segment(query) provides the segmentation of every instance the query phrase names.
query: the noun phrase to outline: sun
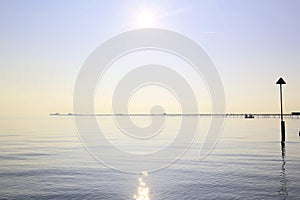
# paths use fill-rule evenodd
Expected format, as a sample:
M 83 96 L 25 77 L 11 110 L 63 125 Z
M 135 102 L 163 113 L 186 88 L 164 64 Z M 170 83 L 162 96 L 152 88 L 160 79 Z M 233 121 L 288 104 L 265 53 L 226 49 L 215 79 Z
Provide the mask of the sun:
M 155 15 L 151 12 L 147 10 L 145 10 L 138 12 L 136 15 L 136 22 L 139 27 L 146 28 L 153 27 L 155 22 Z

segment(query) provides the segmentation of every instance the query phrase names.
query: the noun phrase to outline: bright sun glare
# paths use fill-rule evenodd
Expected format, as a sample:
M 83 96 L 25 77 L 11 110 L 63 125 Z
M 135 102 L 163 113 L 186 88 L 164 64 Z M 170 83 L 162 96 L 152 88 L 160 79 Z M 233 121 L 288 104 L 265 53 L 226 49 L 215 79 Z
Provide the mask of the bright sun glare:
M 138 26 L 142 27 L 143 28 L 148 28 L 154 25 L 155 18 L 154 14 L 149 11 L 143 10 L 145 11 L 141 11 L 138 13 L 137 14 L 136 18 Z

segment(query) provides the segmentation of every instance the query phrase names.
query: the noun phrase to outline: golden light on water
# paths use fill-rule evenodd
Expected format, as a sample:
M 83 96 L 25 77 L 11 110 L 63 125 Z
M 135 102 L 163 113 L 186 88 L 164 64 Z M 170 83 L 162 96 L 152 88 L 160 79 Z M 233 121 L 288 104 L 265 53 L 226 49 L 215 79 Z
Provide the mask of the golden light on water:
M 137 200 L 150 200 L 150 192 L 149 188 L 142 178 L 140 178 L 138 179 L 139 183 L 137 190 L 137 194 L 134 195 L 134 199 Z M 148 175 L 143 173 L 143 175 L 147 176 Z

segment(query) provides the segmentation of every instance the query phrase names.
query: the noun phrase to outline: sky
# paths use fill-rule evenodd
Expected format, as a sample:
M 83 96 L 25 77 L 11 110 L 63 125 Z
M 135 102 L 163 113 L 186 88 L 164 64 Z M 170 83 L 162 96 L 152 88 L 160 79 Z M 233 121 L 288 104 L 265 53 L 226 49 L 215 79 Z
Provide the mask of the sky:
M 83 64 L 93 50 L 105 41 L 114 36 L 124 32 L 141 28 L 158 28 L 171 30 L 183 34 L 199 44 L 214 62 L 223 82 L 226 99 L 226 113 L 279 113 L 279 89 L 275 83 L 279 77 L 283 77 L 287 83 L 284 87 L 284 110 L 287 114 L 292 111 L 300 111 L 300 36 L 300 1 L 296 0 L 195 0 L 136 1 L 132 0 L 116 1 L 77 1 L 59 0 L 46 1 L 30 0 L 26 1 L 6 0 L 0 0 L 0 106 L 0 116 L 46 115 L 57 112 L 64 113 L 73 112 L 73 91 L 77 76 Z M 138 94 L 135 103 L 130 103 L 132 112 L 149 112 L 148 105 L 152 104 L 151 95 L 161 94 L 161 98 L 156 98 L 156 104 L 161 99 L 168 107 L 167 112 L 178 112 L 178 107 L 170 97 L 159 89 L 156 92 L 153 88 L 145 92 L 151 96 L 145 99 L 144 95 Z M 108 102 L 95 106 L 98 113 L 110 113 Z M 209 112 L 209 101 L 200 106 L 200 112 Z M 196 95 L 201 96 L 203 91 L 199 89 Z

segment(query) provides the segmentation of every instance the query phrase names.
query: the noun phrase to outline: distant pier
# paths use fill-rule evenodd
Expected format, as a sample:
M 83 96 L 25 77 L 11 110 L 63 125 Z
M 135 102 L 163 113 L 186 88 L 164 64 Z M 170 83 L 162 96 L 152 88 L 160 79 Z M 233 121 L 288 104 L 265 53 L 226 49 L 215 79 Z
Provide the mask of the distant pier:
M 49 114 L 52 116 L 97 116 L 101 117 L 110 116 L 142 116 L 167 116 L 171 117 L 182 116 L 188 116 L 207 117 L 214 117 L 233 118 L 247 118 L 245 119 L 252 118 L 280 118 L 282 114 L 275 113 L 277 114 L 262 114 L 256 113 L 258 114 L 248 113 L 240 113 L 214 114 L 185 114 L 173 113 L 153 114 L 146 114 L 142 113 L 138 114 L 76 114 L 70 113 L 64 114 L 57 113 L 53 114 Z M 296 119 L 300 119 L 300 115 L 298 115 L 293 113 L 291 114 L 284 114 L 282 115 L 286 118 Z M 244 117 L 246 116 L 252 116 L 250 117 Z

